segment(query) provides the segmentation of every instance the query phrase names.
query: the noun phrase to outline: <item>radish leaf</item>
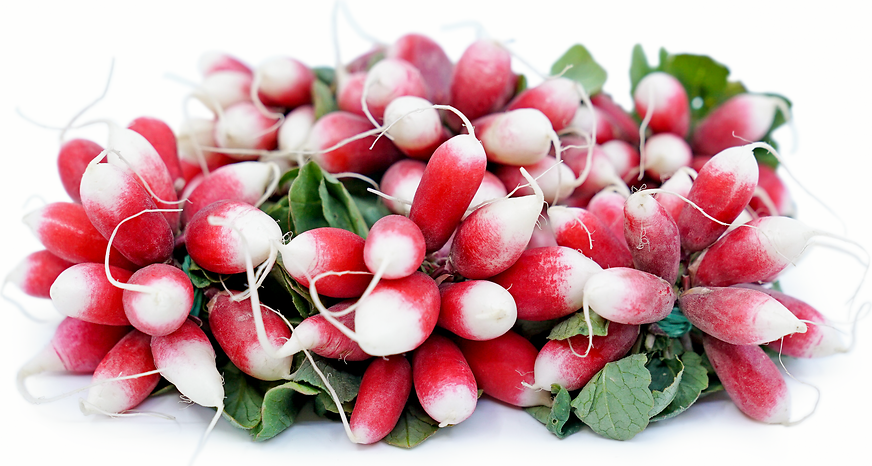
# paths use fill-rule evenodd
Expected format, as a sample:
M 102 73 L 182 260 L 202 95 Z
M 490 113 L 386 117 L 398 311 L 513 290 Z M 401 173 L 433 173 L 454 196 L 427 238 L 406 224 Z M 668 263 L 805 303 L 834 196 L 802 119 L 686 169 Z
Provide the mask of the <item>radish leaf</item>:
M 576 415 L 587 425 L 600 435 L 611 439 L 624 440 L 630 439 L 645 428 L 649 421 L 649 413 L 654 404 L 654 399 L 648 387 L 651 382 L 651 373 L 644 367 L 647 360 L 645 354 L 635 354 L 617 361 L 608 363 L 581 391 L 572 404 Z
M 607 78 L 606 70 L 595 61 L 589 51 L 583 45 L 577 44 L 569 48 L 552 66 L 550 71 L 551 75 L 558 75 L 563 73 L 562 76 L 580 83 L 588 95 L 594 95 L 600 91 Z

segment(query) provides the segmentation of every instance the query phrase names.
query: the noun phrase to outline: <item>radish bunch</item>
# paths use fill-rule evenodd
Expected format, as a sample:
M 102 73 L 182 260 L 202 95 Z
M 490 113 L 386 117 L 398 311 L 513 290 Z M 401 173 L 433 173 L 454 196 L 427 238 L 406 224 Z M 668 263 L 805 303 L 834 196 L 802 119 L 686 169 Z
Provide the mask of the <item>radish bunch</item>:
M 791 423 L 789 391 L 770 354 L 821 358 L 847 349 L 823 314 L 777 288 L 779 278 L 823 232 L 792 219 L 793 203 L 777 171 L 771 131 L 790 117 L 787 100 L 727 84 L 718 62 L 698 59 L 699 72 L 689 74 L 680 54 L 652 67 L 637 48 L 631 69 L 633 109 L 625 110 L 601 89 L 606 75 L 579 44 L 557 59 L 549 77 L 531 85 L 513 69 L 513 56 L 503 44 L 490 38 L 473 41 L 455 61 L 432 38 L 412 33 L 337 68 L 314 67 L 288 56 L 273 57 L 255 67 L 225 53 L 211 52 L 200 57 L 201 80 L 191 94 L 212 116 L 185 120 L 175 132 L 159 118 L 141 117 L 123 127 L 109 122 L 105 141 L 70 139 L 59 148 L 58 169 L 69 200 L 53 202 L 24 217 L 44 247 L 18 265 L 7 278 L 31 296 L 50 299 L 64 319 L 51 343 L 18 373 L 21 395 L 36 404 L 49 399 L 29 392 L 25 379 L 46 371 L 91 372 L 94 381 L 81 405 L 83 413 L 116 415 L 133 410 L 158 388 L 170 384 L 194 403 L 217 410 L 210 429 L 222 414 L 262 441 L 288 428 L 303 405 L 311 404 L 318 415 L 341 420 L 350 441 L 411 446 L 472 416 L 481 395 L 524 409 L 560 438 L 587 426 L 605 437 L 629 440 L 651 423 L 679 415 L 701 397 L 723 389 L 750 418 L 769 423 Z M 252 414 L 223 389 L 229 383 L 257 394 L 264 404 Z

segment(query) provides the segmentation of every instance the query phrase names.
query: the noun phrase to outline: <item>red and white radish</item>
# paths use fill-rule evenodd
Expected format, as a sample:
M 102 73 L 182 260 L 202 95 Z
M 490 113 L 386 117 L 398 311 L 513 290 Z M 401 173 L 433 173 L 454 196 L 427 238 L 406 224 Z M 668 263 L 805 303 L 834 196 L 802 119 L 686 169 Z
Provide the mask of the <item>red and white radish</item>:
M 114 282 L 124 283 L 129 280 L 133 272 L 112 266 L 104 267 L 104 263 L 81 263 L 65 269 L 51 285 L 50 294 L 54 306 L 61 314 L 94 323 L 106 325 L 129 326 L 130 322 L 124 311 L 123 298 L 123 291 L 107 279 L 107 268 L 112 277 Z
M 128 128 L 142 135 L 153 147 L 156 150 L 167 169 L 174 186 L 176 190 L 180 190 L 184 184 L 183 176 L 178 155 L 178 146 L 176 136 L 171 127 L 165 122 L 159 119 L 152 117 L 139 117 L 130 122 Z
M 228 107 L 222 112 L 215 125 L 214 132 L 215 141 L 218 147 L 228 149 L 265 150 L 274 150 L 277 146 L 277 137 L 279 121 L 271 114 L 266 115 L 250 101 L 236 103 Z M 243 160 L 253 158 L 244 153 L 238 154 L 232 150 L 227 150 L 227 154 L 234 158 Z
M 410 275 L 420 267 L 425 257 L 425 239 L 417 225 L 410 219 L 401 215 L 388 215 L 380 219 L 373 224 L 365 241 L 363 254 L 365 263 L 370 272 L 385 279 L 396 279 L 405 277 Z
M 647 175 L 656 180 L 663 180 L 670 177 L 678 170 L 691 164 L 693 156 L 690 146 L 680 137 L 671 133 L 658 133 L 646 139 L 641 155 L 641 167 Z
M 399 420 L 412 389 L 412 368 L 405 355 L 399 354 L 382 358 L 374 358 L 365 371 L 360 386 L 355 406 L 349 421 L 349 436 L 355 443 L 364 444 L 376 443 L 388 435 L 394 428 Z
M 251 72 L 246 72 L 235 70 L 217 70 L 206 75 L 191 95 L 198 100 L 211 111 L 216 114 L 233 105 L 242 102 L 250 102 L 251 87 L 253 78 Z
M 415 350 L 412 357 L 413 385 L 418 399 L 426 413 L 443 427 L 458 424 L 471 416 L 477 404 L 478 390 L 474 375 L 458 346 L 445 336 L 433 334 Z
M 534 108 L 540 110 L 548 118 L 554 131 L 560 132 L 572 122 L 578 108 L 581 97 L 578 90 L 578 83 L 565 77 L 548 78 L 536 86 L 527 89 L 518 94 L 507 104 L 506 109 L 510 111 L 519 108 Z
M 309 287 L 313 278 L 319 277 L 316 283 L 318 294 L 335 298 L 353 298 L 361 296 L 371 281 L 372 274 L 367 267 L 364 257 L 365 240 L 354 232 L 332 227 L 322 227 L 300 233 L 286 244 L 278 246 L 284 269 L 302 286 Z M 325 274 L 329 272 L 337 273 L 335 275 Z
M 691 140 L 694 152 L 703 155 L 713 155 L 731 147 L 743 145 L 748 141 L 759 141 L 768 133 L 772 126 L 777 112 L 781 111 L 789 120 L 790 115 L 787 105 L 782 98 L 761 94 L 743 93 L 730 98 L 711 111 L 705 118 L 696 125 Z
M 511 68 L 511 54 L 505 47 L 491 39 L 479 39 L 468 46 L 455 64 L 450 84 L 450 105 L 472 120 L 503 108 L 514 93 L 517 79 Z M 460 120 L 451 114 L 447 114 L 448 122 L 455 130 L 459 129 Z
M 403 159 L 394 163 L 387 169 L 382 177 L 380 185 L 381 191 L 389 197 L 384 200 L 385 204 L 392 213 L 408 216 L 415 193 L 423 175 L 426 166 L 426 162 L 410 159 Z
M 387 106 L 395 99 L 402 96 L 413 96 L 426 99 L 428 92 L 424 79 L 419 70 L 410 63 L 401 59 L 385 58 L 380 60 L 367 71 L 361 96 L 361 104 L 364 112 L 374 126 L 379 126 L 382 120 Z
M 259 65 L 254 71 L 254 76 L 250 92 L 264 105 L 270 107 L 293 108 L 311 103 L 312 99 L 311 87 L 316 78 L 312 69 L 296 59 L 289 57 L 281 56 L 268 59 Z
M 606 320 L 623 324 L 637 325 L 657 322 L 665 318 L 671 313 L 677 297 L 671 283 L 653 274 L 632 268 L 614 267 L 593 275 L 586 281 L 583 291 L 583 307 L 585 314 L 591 309 Z
M 148 397 L 160 381 L 161 377 L 156 368 L 151 349 L 152 337 L 134 329 L 130 331 L 113 346 L 95 369 L 92 378 L 92 385 L 86 398 L 81 401 L 80 406 L 82 412 L 87 415 L 96 413 L 111 415 L 122 413 L 136 407 Z
M 355 172 L 365 175 L 370 175 L 384 171 L 395 162 L 400 159 L 402 155 L 393 143 L 386 138 L 379 138 L 376 142 L 376 134 L 370 133 L 364 137 L 358 136 L 374 129 L 373 125 L 364 117 L 345 111 L 335 111 L 327 114 L 317 120 L 312 128 L 307 142 L 303 145 L 304 153 L 309 154 L 312 160 L 329 173 Z
M 41 250 L 29 254 L 16 265 L 6 277 L 4 283 L 11 283 L 17 286 L 21 291 L 30 296 L 40 298 L 50 298 L 50 288 L 57 277 L 65 270 L 75 264 L 61 258 L 47 250 Z
M 420 97 L 408 95 L 398 97 L 390 101 L 384 111 L 384 125 L 387 133 L 399 150 L 409 157 L 421 160 L 428 160 L 436 149 L 449 138 L 449 133 L 443 126 L 439 113 L 432 103 Z
M 187 195 L 182 214 L 182 224 L 186 225 L 199 210 L 219 200 L 235 200 L 247 203 L 257 207 L 271 195 L 277 186 L 280 175 L 280 170 L 277 164 L 270 162 L 245 161 L 221 166 L 200 181 Z
M 687 93 L 680 81 L 670 74 L 663 72 L 652 72 L 644 77 L 637 83 L 633 96 L 636 114 L 641 118 L 649 119 L 648 126 L 654 133 L 671 133 L 683 138 L 687 135 L 690 125 L 690 107 Z
M 125 315 L 133 326 L 144 333 L 154 336 L 162 336 L 174 332 L 184 323 L 192 308 L 194 297 L 193 285 L 187 275 L 180 268 L 166 264 L 151 264 L 136 271 L 124 283 L 112 283 L 123 290 L 122 301 Z
M 557 245 L 568 247 L 577 250 L 594 261 L 602 268 L 617 267 L 633 267 L 633 258 L 623 237 L 617 238 L 597 216 L 585 209 L 555 205 L 547 209 L 550 226 L 553 232 Z
M 81 178 L 88 164 L 103 151 L 103 147 L 96 143 L 87 139 L 76 138 L 63 143 L 58 154 L 57 165 L 60 180 L 66 192 L 74 202 L 80 203 L 79 188 L 81 182 Z
M 498 113 L 494 113 L 473 121 L 485 150 L 489 161 L 502 164 L 520 166 L 535 164 L 547 156 L 552 145 L 559 150 L 560 142 L 546 115 L 536 108 L 519 108 L 514 110 Z
M 638 191 L 626 199 L 624 211 L 624 237 L 633 258 L 634 268 L 656 275 L 670 283 L 674 283 L 678 277 L 681 258 L 681 247 L 678 227 L 672 217 L 660 203 L 650 194 L 644 191 Z
M 460 282 L 444 282 L 439 285 L 441 304 L 437 325 L 464 339 L 473 340 L 489 340 L 502 335 L 513 327 L 517 319 L 517 307 L 513 296 L 502 286 L 487 280 L 468 280 Z
M 454 66 L 451 60 L 441 46 L 431 38 L 420 34 L 410 33 L 402 36 L 397 39 L 385 49 L 384 53 L 386 58 L 401 59 L 412 64 L 420 73 L 426 85 L 428 100 L 437 104 L 448 104 L 449 100 L 452 75 Z
M 345 361 L 362 361 L 373 357 L 364 352 L 357 343 L 332 324 L 323 314 L 315 314 L 306 318 L 295 327 L 291 336 L 283 345 L 278 355 L 295 354 L 303 350 L 308 350 L 315 354 L 327 358 Z M 347 313 L 343 312 L 354 304 L 355 300 L 344 300 L 326 309 L 337 322 L 345 326 L 349 331 L 354 331 L 354 311 Z

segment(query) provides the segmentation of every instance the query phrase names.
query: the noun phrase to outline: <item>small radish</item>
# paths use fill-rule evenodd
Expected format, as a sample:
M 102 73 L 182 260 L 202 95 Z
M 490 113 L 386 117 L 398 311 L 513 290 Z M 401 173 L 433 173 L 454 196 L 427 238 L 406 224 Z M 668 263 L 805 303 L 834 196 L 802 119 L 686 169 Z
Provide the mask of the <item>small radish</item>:
M 577 250 L 594 261 L 603 268 L 616 267 L 633 267 L 633 258 L 623 237 L 617 238 L 597 216 L 585 209 L 557 205 L 548 208 L 547 213 L 551 227 L 554 233 L 556 244 Z
M 410 95 L 394 98 L 386 107 L 384 111 L 384 125 L 397 148 L 407 156 L 418 160 L 428 160 L 439 146 L 449 138 L 449 132 L 443 127 L 440 115 L 430 102 L 422 98 Z
M 709 246 L 719 237 L 746 206 L 752 197 L 758 181 L 758 167 L 753 151 L 757 144 L 748 144 L 726 149 L 711 158 L 700 170 L 688 194 L 687 199 L 708 215 L 718 221 L 712 220 L 691 205 L 685 205 L 676 221 L 679 229 L 683 249 L 688 252 L 696 252 Z
M 272 150 L 277 147 L 278 120 L 271 115 L 265 115 L 250 101 L 236 103 L 226 108 L 216 123 L 214 129 L 214 136 L 217 146 L 221 148 L 238 149 Z M 231 150 L 227 154 L 234 158 L 245 160 L 252 157 L 244 155 L 235 155 Z
M 567 166 L 571 169 L 577 179 L 572 180 L 575 187 L 575 192 L 573 196 L 583 196 L 589 199 L 607 187 L 613 187 L 629 194 L 626 184 L 620 174 L 605 153 L 598 145 L 589 150 L 585 141 L 575 136 L 565 136 L 561 138 L 562 158 Z
M 614 139 L 602 143 L 599 147 L 611 163 L 618 175 L 626 182 L 632 179 L 633 175 L 639 173 L 637 172 L 640 162 L 640 155 L 638 149 L 627 142 L 619 139 Z
M 608 336 L 592 336 L 593 343 L 588 353 L 583 356 L 579 353 L 588 345 L 588 335 L 578 335 L 562 340 L 550 340 L 539 350 L 534 363 L 534 387 L 547 392 L 551 390 L 552 385 L 556 384 L 570 391 L 577 390 L 584 387 L 590 379 L 609 362 L 620 359 L 630 350 L 639 335 L 640 329 L 639 325 L 628 325 L 610 322 L 608 326 Z
M 133 326 L 144 333 L 154 336 L 162 336 L 174 332 L 184 323 L 192 308 L 194 297 L 193 285 L 184 271 L 177 267 L 165 264 L 152 264 L 138 270 L 122 284 L 114 284 L 123 289 L 122 302 L 125 315 Z
M 528 249 L 506 270 L 489 279 L 509 291 L 516 303 L 518 319 L 537 321 L 543 321 L 563 317 L 573 313 L 582 307 L 585 283 L 603 269 L 592 260 L 574 249 L 560 246 Z
M 376 142 L 376 136 L 373 134 L 357 139 L 359 134 L 373 130 L 373 125 L 364 117 L 345 111 L 333 111 L 316 120 L 307 141 L 303 146 L 306 153 L 311 153 L 311 159 L 329 173 L 353 172 L 368 175 L 382 172 L 401 158 L 401 154 L 394 144 L 386 138 L 379 138 Z
M 92 141 L 85 139 L 77 138 L 64 142 L 60 149 L 57 160 L 57 167 L 61 182 L 66 192 L 74 202 L 80 203 L 79 188 L 82 175 L 90 162 L 103 151 L 103 147 Z
M 442 427 L 458 424 L 471 416 L 477 404 L 478 390 L 474 375 L 458 346 L 445 336 L 433 334 L 414 351 L 412 358 L 413 384 L 417 397 L 425 411 Z
M 438 147 L 428 162 L 414 196 L 409 217 L 420 229 L 425 239 L 427 253 L 437 250 L 443 246 L 459 224 L 480 185 L 487 167 L 487 159 L 481 143 L 472 135 L 456 135 Z
M 387 106 L 395 99 L 402 96 L 413 96 L 425 99 L 428 95 L 427 86 L 419 70 L 410 63 L 402 59 L 384 58 L 371 67 L 367 72 L 361 97 L 361 104 L 365 113 L 375 127 L 382 121 Z
M 43 246 L 53 254 L 67 261 L 74 263 L 92 262 L 97 263 L 103 261 L 106 254 L 108 243 L 107 239 L 93 226 L 81 204 L 69 202 L 55 202 L 46 205 L 26 215 L 23 220 Z M 134 270 L 137 266 L 120 254 L 113 246 L 110 250 L 110 264 L 128 269 Z
M 493 172 L 485 171 L 481 184 L 475 194 L 464 217 L 469 214 L 477 208 L 489 202 L 502 198 L 507 197 L 508 192 L 503 182 Z
M 656 180 L 663 180 L 670 177 L 681 168 L 691 165 L 693 156 L 690 146 L 680 137 L 671 133 L 659 133 L 646 139 L 641 156 L 641 166 L 646 174 Z
M 591 276 L 584 285 L 584 301 L 583 308 L 586 313 L 589 308 L 610 322 L 633 325 L 645 324 L 657 322 L 667 317 L 672 311 L 677 297 L 671 283 L 655 275 L 634 268 L 614 267 Z
M 354 409 L 349 420 L 350 436 L 355 443 L 364 444 L 376 443 L 388 435 L 394 428 L 399 420 L 412 389 L 412 371 L 410 363 L 403 354 L 373 359 L 365 371 L 360 386 Z
M 503 287 L 493 282 L 485 280 L 469 280 L 455 283 L 446 282 L 439 285 L 441 304 L 437 325 L 464 339 L 477 341 L 493 339 L 504 334 L 513 327 L 517 319 L 517 307 L 513 296 Z
M 187 226 L 185 236 L 185 245 L 192 260 L 203 269 L 220 274 L 233 274 L 246 271 L 245 254 L 249 254 L 255 266 L 273 258 L 276 253 L 276 248 L 282 237 L 282 232 L 276 221 L 264 212 L 244 202 L 231 200 L 215 201 L 196 213 Z
M 199 70 L 202 76 L 207 76 L 215 72 L 220 71 L 233 70 L 251 75 L 252 71 L 249 66 L 237 58 L 225 52 L 215 50 L 202 53 L 198 59 L 197 64 Z
M 575 175 L 570 167 L 563 163 L 558 162 L 556 158 L 550 155 L 533 164 L 523 166 L 530 175 L 534 177 L 542 190 L 545 199 L 559 202 L 569 196 L 575 188 Z M 514 196 L 534 195 L 533 189 L 527 185 L 527 181 L 521 174 L 517 166 L 507 165 L 498 165 L 494 172 L 502 182 L 507 191 L 512 191 Z
M 685 170 L 678 170 L 661 185 L 658 192 L 654 194 L 654 198 L 662 205 L 674 220 L 676 221 L 686 203 L 682 198 L 687 197 L 693 184 L 693 179 L 690 174 L 690 169 Z M 693 171 L 694 177 L 697 172 Z
M 242 102 L 250 102 L 250 96 L 253 77 L 251 73 L 234 70 L 219 70 L 210 73 L 204 77 L 199 86 L 192 92 L 192 96 L 199 100 L 209 110 L 216 114 L 233 105 Z
M 130 332 L 130 327 L 95 324 L 78 319 L 67 317 L 60 322 L 55 330 L 50 343 L 20 368 L 17 377 L 17 383 L 20 394 L 28 401 L 32 403 L 40 403 L 43 399 L 33 397 L 27 390 L 25 382 L 28 377 L 45 372 L 92 373 L 97 367 L 114 345 Z
M 626 141 L 634 145 L 638 145 L 640 140 L 639 129 L 639 125 L 631 115 L 613 100 L 611 96 L 603 92 L 600 92 L 590 97 L 592 104 L 599 110 L 606 114 L 615 133 L 615 137 Z
M 291 336 L 281 349 L 281 354 L 295 354 L 300 351 L 307 350 L 322 357 L 347 361 L 363 361 L 371 358 L 372 356 L 364 352 L 357 343 L 328 321 L 324 314 L 315 314 L 306 318 L 295 327 Z M 344 311 L 354 304 L 355 300 L 344 300 L 328 308 L 328 312 L 335 315 L 335 320 L 354 332 L 354 312 L 344 313 Z
M 363 109 L 362 102 L 363 89 L 367 74 L 365 70 L 362 70 L 349 73 L 351 74 L 337 76 L 336 104 L 339 110 L 366 118 L 366 115 Z
M 292 153 L 302 147 L 308 137 L 315 122 L 315 111 L 313 105 L 302 105 L 292 110 L 287 114 L 278 131 L 277 136 L 277 144 L 279 151 Z
M 555 129 L 563 134 L 569 134 L 584 137 L 586 141 L 592 139 L 598 144 L 602 144 L 614 140 L 615 136 L 615 132 L 611 121 L 607 115 L 600 109 L 594 106 L 592 110 L 586 105 L 582 104 L 577 106 L 576 110 L 572 119 L 564 128 L 563 131 Z M 595 140 L 593 134 L 594 128 L 596 131 Z
M 536 108 L 519 108 L 514 110 L 498 113 L 494 113 L 473 121 L 489 161 L 509 165 L 521 166 L 534 164 L 547 156 L 552 145 L 559 147 L 560 143 L 546 115 Z
M 758 189 L 752 198 L 749 202 L 749 206 L 758 216 L 773 215 L 787 216 L 791 217 L 795 215 L 796 208 L 786 185 L 774 168 L 762 163 L 757 165 L 759 170 L 758 179 Z
M 473 120 L 503 108 L 514 93 L 517 78 L 511 68 L 511 53 L 504 47 L 492 39 L 479 39 L 466 48 L 455 65 L 451 80 L 450 91 L 450 104 L 471 120 Z M 460 120 L 449 113 L 448 121 L 455 130 L 459 128 Z
M 694 287 L 682 293 L 678 300 L 680 309 L 690 322 L 704 332 L 722 341 L 736 345 L 757 345 L 773 341 L 790 334 L 806 332 L 807 326 L 783 305 L 765 293 L 745 288 L 723 287 Z
M 391 198 L 384 201 L 389 210 L 395 214 L 408 215 L 411 207 L 411 203 L 424 172 L 427 163 L 422 161 L 410 159 L 404 159 L 396 162 L 389 167 L 385 172 L 381 180 L 380 187 L 381 191 Z M 407 201 L 407 205 L 397 201 L 397 199 Z
M 538 351 L 530 341 L 512 330 L 496 338 L 483 341 L 476 341 L 460 339 L 456 342 L 473 373 L 478 386 L 485 394 L 498 400 L 518 407 L 550 406 L 552 402 L 549 391 L 532 388 L 534 381 L 534 367 Z
M 123 291 L 108 280 L 106 268 L 103 263 L 80 263 L 66 269 L 57 278 L 51 286 L 50 293 L 53 305 L 61 314 L 94 323 L 106 325 L 129 326 L 130 322 L 124 311 L 123 298 Z M 133 272 L 108 265 L 109 272 L 115 281 L 124 283 L 132 276 Z
M 186 195 L 187 201 L 184 206 L 182 214 L 182 224 L 186 225 L 199 210 L 218 200 L 235 200 L 247 203 L 257 207 L 274 191 L 280 176 L 278 165 L 272 162 L 244 161 L 223 166 L 218 168 L 205 177 Z
M 354 233 L 340 228 L 322 227 L 300 233 L 286 244 L 278 246 L 282 259 L 282 265 L 292 278 L 305 287 L 309 287 L 313 278 L 323 275 L 316 283 L 318 294 L 335 298 L 355 298 L 361 296 L 373 277 L 364 260 L 365 239 Z M 342 272 L 342 274 L 324 275 L 329 272 Z
M 396 279 L 408 276 L 417 270 L 423 262 L 425 255 L 425 242 L 424 237 L 417 225 L 410 219 L 401 215 L 388 215 L 380 219 L 373 224 L 366 239 L 363 253 L 365 262 L 370 272 L 385 279 Z
M 777 112 L 780 111 L 789 118 L 789 112 L 787 104 L 782 98 L 760 94 L 743 93 L 730 98 L 711 111 L 695 128 L 692 135 L 691 142 L 695 153 L 706 155 L 713 155 L 731 147 L 743 145 L 748 141 L 759 141 L 768 133 L 772 126 Z
M 586 208 L 600 219 L 614 235 L 620 238 L 624 236 L 624 208 L 629 194 L 624 194 L 614 190 L 603 190 L 594 195 L 587 204 Z
M 683 138 L 687 135 L 690 125 L 690 107 L 687 93 L 683 85 L 673 76 L 664 72 L 652 72 L 641 79 L 636 86 L 633 96 L 636 114 L 642 119 L 649 118 L 648 127 L 655 133 L 671 133 Z
M 428 100 L 437 104 L 448 104 L 449 100 L 452 75 L 454 66 L 451 60 L 439 44 L 430 38 L 420 34 L 410 33 L 402 36 L 397 39 L 385 49 L 384 53 L 387 58 L 402 59 L 410 63 L 418 69 L 426 84 Z
M 40 298 L 50 298 L 50 287 L 58 276 L 65 270 L 75 264 L 61 258 L 47 250 L 43 249 L 29 254 L 7 275 L 5 283 L 13 283 L 23 292 L 30 296 Z
M 704 350 L 725 390 L 740 411 L 755 420 L 773 424 L 787 424 L 790 416 L 790 398 L 786 382 L 775 364 L 758 345 L 736 345 L 727 343 L 708 335 L 703 335 Z
M 293 108 L 303 105 L 310 104 L 312 100 L 311 87 L 316 78 L 312 69 L 294 58 L 281 56 L 268 59 L 259 65 L 254 71 L 254 77 L 252 85 L 252 91 L 263 105 L 271 107 Z
M 681 247 L 678 227 L 672 217 L 660 203 L 656 201 L 652 195 L 644 191 L 639 191 L 627 198 L 624 209 L 624 237 L 633 258 L 634 268 L 656 275 L 670 283 L 674 283 L 678 277 L 679 273 L 681 257 Z
M 534 108 L 540 110 L 550 121 L 554 131 L 561 131 L 572 122 L 581 101 L 578 85 L 575 81 L 562 77 L 548 78 L 536 86 L 522 91 L 511 100 L 505 108 L 510 111 L 519 108 Z
M 86 398 L 80 404 L 81 411 L 86 415 L 95 413 L 111 415 L 121 413 L 134 408 L 144 401 L 159 383 L 161 377 L 156 369 L 151 349 L 152 337 L 134 329 L 130 331 L 112 347 L 94 371 L 92 378 L 92 385 Z M 115 379 L 129 377 L 119 380 Z
M 449 260 L 453 268 L 464 277 L 471 279 L 489 278 L 509 268 L 521 255 L 529 242 L 538 221 L 544 201 L 544 194 L 529 174 L 523 168 L 519 168 L 534 188 L 535 195 L 499 199 L 477 209 L 464 220 L 458 227 L 451 245 Z
M 202 118 L 190 118 L 183 121 L 178 130 L 177 139 L 179 161 L 184 179 L 188 182 L 197 175 L 208 174 L 211 170 L 236 161 L 227 155 L 205 148 L 217 146 L 214 135 L 215 120 Z
M 175 134 L 168 124 L 161 120 L 153 117 L 139 117 L 130 122 L 128 128 L 142 135 L 154 148 L 160 156 L 170 174 L 174 187 L 178 190 L 182 187 L 184 182 L 178 155 L 178 146 Z

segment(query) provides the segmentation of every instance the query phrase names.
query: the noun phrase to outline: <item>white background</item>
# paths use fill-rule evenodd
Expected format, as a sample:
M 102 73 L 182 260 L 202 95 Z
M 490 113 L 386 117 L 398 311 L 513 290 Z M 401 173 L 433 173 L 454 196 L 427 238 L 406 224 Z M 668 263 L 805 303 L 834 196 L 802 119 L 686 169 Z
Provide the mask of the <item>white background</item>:
M 347 2 L 359 26 L 373 37 L 387 43 L 404 33 L 418 31 L 437 39 L 454 60 L 475 37 L 474 21 L 542 73 L 573 43 L 583 43 L 610 74 L 604 89 L 628 106 L 630 52 L 634 44 L 642 43 L 654 64 L 659 46 L 673 52 L 708 54 L 731 68 L 733 78 L 742 80 L 751 91 L 780 93 L 793 101 L 798 142 L 794 152 L 790 130 L 778 133 L 794 175 L 839 215 L 837 219 L 793 185 L 801 219 L 817 228 L 841 234 L 843 220 L 849 236 L 870 248 L 870 206 L 864 197 L 870 168 L 869 128 L 872 99 L 868 91 L 870 38 L 859 2 L 827 2 L 825 9 L 764 2 L 718 2 L 717 10 L 707 2 L 557 2 L 541 0 L 530 3 L 445 1 L 428 4 L 398 1 Z M 67 200 L 56 173 L 57 132 L 26 122 L 15 109 L 48 126 L 60 126 L 102 92 L 112 58 L 116 68 L 107 97 L 82 119 L 111 118 L 123 124 L 138 116 L 153 115 L 178 128 L 188 81 L 198 81 L 196 60 L 204 50 L 224 50 L 254 65 L 273 55 L 289 54 L 311 65 L 334 65 L 330 2 L 266 1 L 155 2 L 135 3 L 100 1 L 6 3 L 0 15 L 0 133 L 3 167 L 0 171 L 4 241 L 0 247 L 0 273 L 5 273 L 28 253 L 41 248 L 19 218 L 42 203 Z M 669 461 L 680 458 L 691 463 L 806 464 L 865 455 L 872 409 L 868 394 L 870 386 L 870 322 L 863 321 L 854 352 L 814 361 L 787 361 L 793 376 L 820 389 L 821 397 L 817 412 L 803 423 L 790 427 L 762 425 L 745 418 L 723 396 L 703 401 L 676 419 L 653 425 L 629 442 L 608 441 L 586 431 L 559 442 L 525 412 L 485 400 L 470 420 L 440 432 L 415 450 L 405 451 L 382 444 L 364 448 L 348 443 L 340 424 L 314 420 L 299 424 L 267 443 L 253 444 L 245 433 L 221 421 L 198 460 L 202 464 L 228 464 L 233 461 L 308 463 L 349 459 L 366 464 L 440 464 L 477 459 L 512 459 L 514 463 L 568 459 L 590 462 Z M 146 417 L 115 419 L 80 415 L 77 395 L 47 405 L 31 406 L 17 394 L 14 384 L 16 370 L 47 343 L 59 317 L 47 301 L 26 299 L 12 289 L 7 292 L 52 323 L 42 325 L 27 319 L 14 307 L 3 302 L 4 335 L 0 343 L 0 442 L 8 459 L 22 454 L 36 465 L 72 459 L 90 464 L 186 464 L 213 411 L 197 407 L 186 407 L 170 396 L 148 401 L 143 408 L 176 416 L 176 422 Z M 813 304 L 833 319 L 844 320 L 850 313 L 844 303 L 861 280 L 863 268 L 855 258 L 831 249 L 815 248 L 783 278 L 785 290 Z M 87 376 L 39 376 L 28 385 L 38 396 L 60 393 L 87 384 Z M 370 46 L 340 18 L 340 51 L 346 61 Z M 795 418 L 808 413 L 814 401 L 814 390 L 790 380 Z M 72 134 L 102 140 L 102 128 Z M 858 301 L 868 301 L 870 294 L 868 279 Z M 515 70 L 531 76 L 532 72 L 517 60 Z

